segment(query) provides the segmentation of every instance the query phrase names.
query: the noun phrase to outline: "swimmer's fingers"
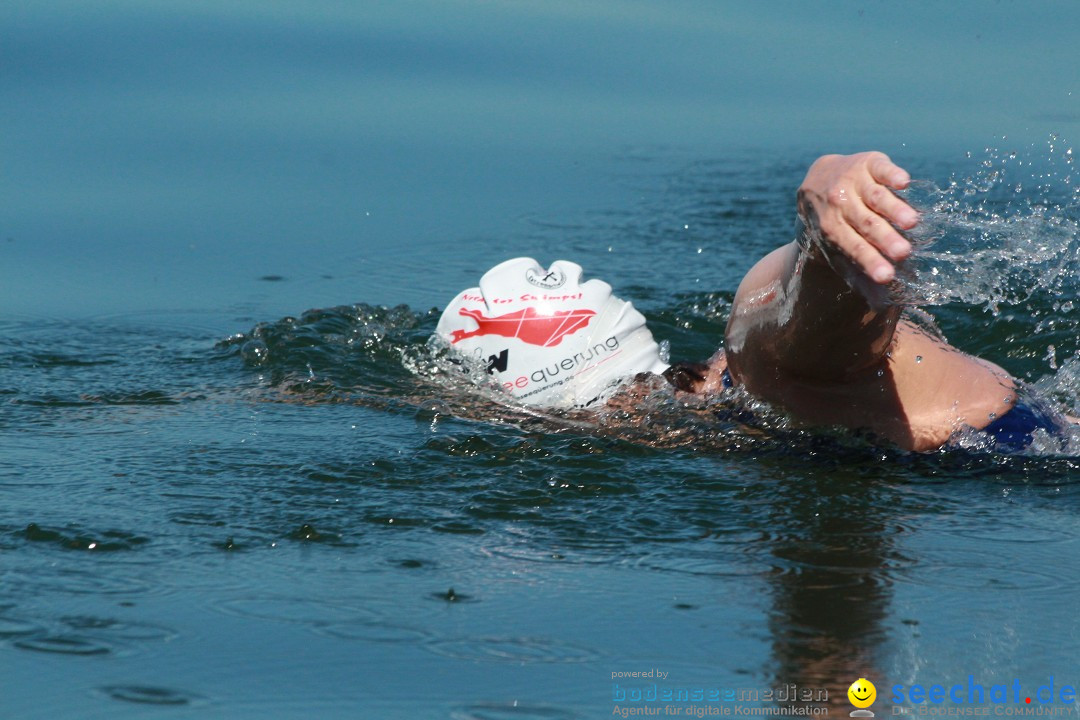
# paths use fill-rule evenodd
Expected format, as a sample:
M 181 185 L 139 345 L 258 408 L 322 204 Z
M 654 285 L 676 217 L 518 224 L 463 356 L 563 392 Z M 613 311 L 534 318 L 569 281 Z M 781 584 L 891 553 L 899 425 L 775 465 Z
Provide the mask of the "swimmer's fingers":
M 918 223 L 919 217 L 917 211 L 896 195 L 885 185 L 877 182 L 867 181 L 860 188 L 860 197 L 869 209 L 897 227 L 906 230 L 913 228 Z
M 910 182 L 910 176 L 904 169 L 892 162 L 888 156 L 880 152 L 866 153 L 868 171 L 876 182 L 896 190 L 906 189 Z
M 845 208 L 845 219 L 858 235 L 893 262 L 899 262 L 907 258 L 911 252 L 911 244 L 892 226 L 888 215 L 878 210 L 871 204 L 862 202 L 851 202 Z M 883 193 L 891 195 L 891 192 L 877 184 Z
M 881 254 L 875 245 L 849 224 L 834 229 L 830 234 L 830 241 L 876 283 L 885 284 L 893 280 L 895 276 L 895 270 L 892 263 Z

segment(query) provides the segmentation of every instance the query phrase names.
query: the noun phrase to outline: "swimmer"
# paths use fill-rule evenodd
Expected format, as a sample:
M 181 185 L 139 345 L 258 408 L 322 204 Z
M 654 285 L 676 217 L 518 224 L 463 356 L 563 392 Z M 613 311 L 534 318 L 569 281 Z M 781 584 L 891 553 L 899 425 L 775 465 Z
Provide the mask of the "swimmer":
M 662 374 L 679 392 L 716 393 L 736 384 L 810 425 L 837 426 L 869 433 L 910 451 L 934 451 L 965 427 L 986 433 L 1004 450 L 1020 450 L 1039 428 L 1058 432 L 1067 419 L 1034 401 L 1019 400 L 1017 381 L 995 363 L 968 355 L 922 330 L 903 316 L 904 307 L 890 298 L 889 288 L 913 247 L 901 232 L 916 227 L 919 214 L 892 191 L 906 189 L 911 176 L 880 152 L 826 156 L 814 161 L 797 192 L 797 210 L 803 226 L 797 239 L 762 258 L 746 274 L 736 292 L 722 350 L 706 363 L 664 364 L 642 316 L 628 303 L 612 296 L 608 283 L 593 279 L 581 284 L 581 267 L 559 260 L 546 270 L 527 257 L 508 261 L 486 273 L 479 287 L 462 292 L 444 312 L 436 332 L 461 352 L 474 355 L 510 394 L 524 403 L 549 407 L 581 407 L 605 399 L 622 380 L 641 373 Z

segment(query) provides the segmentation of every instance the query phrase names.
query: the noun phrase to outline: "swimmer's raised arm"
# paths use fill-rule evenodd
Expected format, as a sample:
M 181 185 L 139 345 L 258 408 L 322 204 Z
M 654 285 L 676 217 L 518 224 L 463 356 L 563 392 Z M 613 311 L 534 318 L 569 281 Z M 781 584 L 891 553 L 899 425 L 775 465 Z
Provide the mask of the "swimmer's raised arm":
M 938 449 L 964 426 L 998 435 L 1011 432 L 1030 443 L 1033 431 L 1058 427 L 1027 410 L 1017 415 L 1016 381 L 997 365 L 966 354 L 901 319 L 902 306 L 887 292 L 898 266 L 912 251 L 902 232 L 918 223 L 918 214 L 893 192 L 908 186 L 909 175 L 879 152 L 850 156 L 826 156 L 813 163 L 798 191 L 799 215 L 803 224 L 797 240 L 767 255 L 747 273 L 736 294 L 726 334 L 725 356 L 714 361 L 715 368 L 725 360 L 732 379 L 756 396 L 778 405 L 802 422 L 865 430 L 906 449 L 921 451 Z
M 821 381 L 843 378 L 877 363 L 887 351 L 902 308 L 889 302 L 886 286 L 895 278 L 895 266 L 909 255 L 912 247 L 897 229 L 910 229 L 918 222 L 917 212 L 892 192 L 908 185 L 911 177 L 882 153 L 865 153 L 849 156 L 827 155 L 813 163 L 798 191 L 798 207 L 803 226 L 798 240 L 771 253 L 752 268 L 739 286 L 727 332 L 727 357 L 734 374 L 754 393 L 783 376 Z

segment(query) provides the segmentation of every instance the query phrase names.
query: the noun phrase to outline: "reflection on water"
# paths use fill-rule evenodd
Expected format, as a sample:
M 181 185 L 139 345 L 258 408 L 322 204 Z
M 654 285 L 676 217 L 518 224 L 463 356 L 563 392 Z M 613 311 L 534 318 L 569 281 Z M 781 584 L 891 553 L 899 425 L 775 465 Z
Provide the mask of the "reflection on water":
M 828 689 L 829 702 L 838 708 L 848 704 L 846 688 L 859 677 L 883 678 L 884 659 L 880 649 L 888 644 L 892 570 L 913 561 L 902 556 L 891 540 L 901 529 L 891 511 L 897 501 L 893 489 L 878 473 L 842 471 L 811 482 L 797 480 L 786 484 L 770 511 L 770 524 L 779 529 L 771 547 L 777 569 L 770 581 L 772 601 L 770 620 L 776 679 L 807 687 Z

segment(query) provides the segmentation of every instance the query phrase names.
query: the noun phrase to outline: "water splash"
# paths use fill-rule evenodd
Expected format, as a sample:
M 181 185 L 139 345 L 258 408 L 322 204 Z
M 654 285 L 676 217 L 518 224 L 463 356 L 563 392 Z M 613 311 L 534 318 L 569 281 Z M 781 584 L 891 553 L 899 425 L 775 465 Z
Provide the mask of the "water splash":
M 1080 377 L 1060 370 L 1080 354 L 1080 317 L 1076 299 L 1080 289 L 1080 188 L 1077 184 L 1074 148 L 1051 135 L 1044 148 L 1030 148 L 1022 152 L 986 148 L 972 170 L 953 175 L 943 187 L 928 181 L 917 181 L 902 195 L 921 212 L 921 223 L 907 234 L 916 248 L 900 279 L 899 297 L 918 306 L 925 319 L 927 309 L 965 321 L 978 352 L 1008 366 L 1017 375 L 1033 382 L 1036 390 L 1050 395 L 1075 414 L 1080 393 Z
M 246 333 L 240 333 L 218 343 L 218 350 L 228 354 L 238 354 L 248 367 L 260 371 L 260 378 L 265 384 L 294 392 L 317 393 L 340 399 L 363 396 L 379 396 L 397 394 L 413 375 L 403 366 L 403 358 L 410 349 L 423 343 L 432 331 L 437 314 L 434 310 L 424 313 L 414 311 L 403 305 L 392 308 L 359 304 L 310 310 L 297 317 L 286 317 L 271 323 L 259 323 Z
M 907 234 L 917 249 L 908 266 L 909 275 L 902 279 L 910 300 L 922 306 L 959 302 L 982 306 L 997 317 L 1005 307 L 1035 303 L 1035 318 L 1071 312 L 1080 280 L 1080 187 L 1073 188 L 1073 149 L 1063 149 L 1055 135 L 1048 143 L 1050 153 L 1044 158 L 1026 159 L 1017 153 L 986 148 L 986 156 L 971 174 L 961 177 L 954 175 L 943 188 L 929 181 L 915 181 L 903 196 L 921 211 L 921 223 Z
M 1080 392 L 1076 392 L 1080 385 L 1080 353 L 1064 361 L 1056 372 L 1048 374 L 1035 383 L 1034 387 L 1039 394 L 1057 401 L 1067 413 L 1075 417 L 1080 417 Z

